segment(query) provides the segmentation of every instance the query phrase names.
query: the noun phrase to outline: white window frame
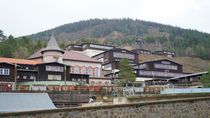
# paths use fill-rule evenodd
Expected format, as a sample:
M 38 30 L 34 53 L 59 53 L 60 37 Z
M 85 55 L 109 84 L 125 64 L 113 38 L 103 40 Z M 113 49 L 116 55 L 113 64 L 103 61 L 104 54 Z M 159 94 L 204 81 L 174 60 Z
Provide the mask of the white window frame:
M 81 74 L 86 74 L 86 69 L 87 68 L 83 67 L 81 69 Z
M 59 82 L 62 78 L 61 75 L 56 75 L 48 74 L 48 80 L 59 80 Z
M 95 69 L 94 67 L 94 76 L 97 77 L 99 76 L 99 70 L 97 66 Z
M 74 73 L 79 74 L 79 66 L 75 66 L 74 69 Z
M 88 75 L 90 75 L 91 77 L 92 73 L 92 67 L 88 67 Z
M 60 72 L 63 72 L 64 70 L 65 69 L 61 66 L 50 66 L 46 65 L 46 71 Z
M 0 75 L 10 75 L 10 69 L 8 68 L 0 68 Z

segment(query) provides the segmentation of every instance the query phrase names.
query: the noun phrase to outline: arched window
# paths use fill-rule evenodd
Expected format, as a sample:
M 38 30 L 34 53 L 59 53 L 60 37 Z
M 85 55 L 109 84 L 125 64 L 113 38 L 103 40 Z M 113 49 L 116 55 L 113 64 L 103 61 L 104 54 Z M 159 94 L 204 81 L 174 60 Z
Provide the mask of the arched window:
M 91 85 L 94 85 L 96 83 L 93 81 L 91 81 Z
M 106 81 L 105 84 L 106 86 L 109 85 L 109 82 Z
M 88 67 L 88 75 L 92 76 L 90 75 L 92 75 L 92 68 L 90 67 Z
M 98 85 L 102 85 L 102 82 L 100 81 L 99 80 Z
M 96 67 L 95 69 L 94 67 L 94 76 L 97 77 L 99 76 L 98 72 L 99 74 L 98 70 L 100 70 Z
M 79 68 L 80 67 L 76 66 L 74 68 L 74 73 L 78 73 L 77 74 L 79 73 Z
M 82 67 L 81 70 L 81 74 L 86 74 L 86 67 Z
M 74 73 L 74 67 L 72 65 L 71 69 L 71 73 Z

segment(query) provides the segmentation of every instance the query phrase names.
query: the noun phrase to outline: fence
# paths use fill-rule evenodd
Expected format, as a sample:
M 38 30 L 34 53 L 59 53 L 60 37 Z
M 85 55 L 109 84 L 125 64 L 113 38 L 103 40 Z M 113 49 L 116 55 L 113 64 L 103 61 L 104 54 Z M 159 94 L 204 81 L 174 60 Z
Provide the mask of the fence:
M 167 89 L 164 89 L 160 91 L 160 94 L 174 94 L 189 93 L 210 93 L 210 88 L 171 88 Z

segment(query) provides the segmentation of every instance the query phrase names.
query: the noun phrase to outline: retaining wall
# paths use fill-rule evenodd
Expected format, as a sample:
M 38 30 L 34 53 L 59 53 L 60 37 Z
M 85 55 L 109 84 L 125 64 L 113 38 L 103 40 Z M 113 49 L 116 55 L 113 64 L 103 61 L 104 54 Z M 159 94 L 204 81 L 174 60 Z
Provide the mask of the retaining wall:
M 32 111 L 27 112 L 9 113 L 0 114 L 0 117 L 7 118 L 210 118 L 210 98 L 208 95 L 207 97 L 185 98 L 170 100 L 152 101 L 148 101 L 140 103 L 113 105 L 102 106 L 90 107 L 70 108 L 56 109 L 52 110 Z

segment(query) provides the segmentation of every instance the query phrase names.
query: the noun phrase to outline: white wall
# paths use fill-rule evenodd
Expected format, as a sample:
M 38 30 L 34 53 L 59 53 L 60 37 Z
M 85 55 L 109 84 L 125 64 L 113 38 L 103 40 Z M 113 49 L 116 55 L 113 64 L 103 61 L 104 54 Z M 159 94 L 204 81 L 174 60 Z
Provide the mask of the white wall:
M 43 61 L 46 62 L 57 62 L 62 63 L 62 53 L 61 52 L 53 51 L 47 51 L 43 53 Z
M 92 57 L 93 56 L 101 53 L 105 51 L 100 50 L 88 49 L 87 49 L 82 51 L 82 52 L 84 52 L 82 53 L 90 57 Z

